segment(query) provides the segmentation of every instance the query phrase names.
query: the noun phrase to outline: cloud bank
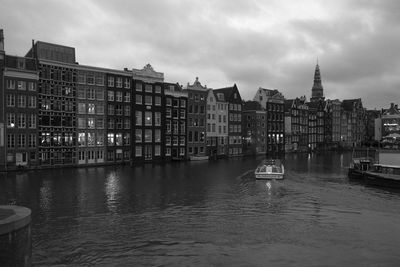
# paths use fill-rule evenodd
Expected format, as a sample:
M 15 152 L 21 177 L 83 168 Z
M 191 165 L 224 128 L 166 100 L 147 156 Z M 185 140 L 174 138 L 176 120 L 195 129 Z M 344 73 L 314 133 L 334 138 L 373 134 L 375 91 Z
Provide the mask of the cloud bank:
M 332 99 L 362 98 L 364 105 L 368 108 L 380 108 L 389 106 L 390 102 L 400 103 L 400 34 L 400 2 L 393 0 L 380 1 L 340 0 L 329 3 L 325 1 L 258 1 L 199 1 L 177 0 L 116 1 L 96 0 L 75 1 L 31 0 L 19 1 L 1 0 L 0 27 L 4 29 L 6 52 L 10 54 L 25 55 L 33 39 L 75 47 L 78 61 L 82 64 L 111 68 L 141 68 L 149 62 L 158 71 L 164 72 L 167 81 L 184 84 L 193 82 L 197 75 L 201 82 L 211 88 L 225 87 L 236 83 L 244 99 L 252 99 L 258 87 L 278 88 L 287 99 L 305 95 L 310 97 L 315 65 L 318 57 L 326 97 Z

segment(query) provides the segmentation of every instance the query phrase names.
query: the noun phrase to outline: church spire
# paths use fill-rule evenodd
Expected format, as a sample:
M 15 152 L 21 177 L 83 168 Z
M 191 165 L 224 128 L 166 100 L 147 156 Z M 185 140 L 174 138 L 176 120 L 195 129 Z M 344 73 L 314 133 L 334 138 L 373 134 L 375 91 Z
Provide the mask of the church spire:
M 314 79 L 314 83 L 312 89 L 312 95 L 310 100 L 313 101 L 321 99 L 323 100 L 324 99 L 323 92 L 323 88 L 321 79 L 321 75 L 318 62 L 318 58 L 317 57 L 317 62 L 315 70 Z

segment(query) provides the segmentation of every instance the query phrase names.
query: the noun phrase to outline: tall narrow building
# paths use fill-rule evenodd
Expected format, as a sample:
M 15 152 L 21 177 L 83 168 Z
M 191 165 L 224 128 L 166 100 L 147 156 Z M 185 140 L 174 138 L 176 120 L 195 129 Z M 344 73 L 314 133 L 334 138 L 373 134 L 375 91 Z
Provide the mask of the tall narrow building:
M 318 63 L 317 64 L 315 70 L 314 79 L 314 83 L 312 89 L 312 93 L 310 101 L 312 102 L 320 100 L 324 100 L 323 89 L 321 78 L 321 75 Z

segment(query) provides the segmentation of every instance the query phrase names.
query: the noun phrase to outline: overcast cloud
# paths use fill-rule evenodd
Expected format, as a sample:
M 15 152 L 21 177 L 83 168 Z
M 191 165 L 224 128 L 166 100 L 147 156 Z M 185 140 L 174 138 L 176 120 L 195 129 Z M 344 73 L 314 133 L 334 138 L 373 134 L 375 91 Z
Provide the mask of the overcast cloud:
M 395 0 L 367 1 L 360 0 L 310 1 L 265 1 L 247 0 L 225 1 L 148 0 L 144 1 L 100 0 L 69 1 L 53 0 L 28 0 L 24 1 L 0 0 L 0 26 L 5 31 L 5 46 L 7 54 L 24 55 L 30 49 L 32 39 L 75 47 L 78 63 L 109 68 L 141 68 L 149 62 L 156 71 L 164 72 L 167 82 L 192 83 L 197 75 L 201 82 L 211 88 L 230 86 L 236 83 L 244 100 L 252 99 L 259 87 L 279 89 L 287 99 L 304 95 L 310 98 L 315 66 L 318 57 L 325 97 L 332 99 L 362 98 L 365 107 L 372 109 L 388 107 L 391 102 L 400 103 L 400 1 Z

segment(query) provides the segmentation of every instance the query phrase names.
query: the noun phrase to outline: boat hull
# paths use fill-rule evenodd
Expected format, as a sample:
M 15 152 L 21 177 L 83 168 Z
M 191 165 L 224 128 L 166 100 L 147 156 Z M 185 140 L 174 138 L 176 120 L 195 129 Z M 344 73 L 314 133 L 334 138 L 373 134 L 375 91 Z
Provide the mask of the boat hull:
M 272 180 L 272 179 L 276 180 L 280 180 L 284 179 L 284 174 L 280 173 L 265 174 L 263 173 L 255 173 L 256 180 L 257 179 L 268 180 Z

